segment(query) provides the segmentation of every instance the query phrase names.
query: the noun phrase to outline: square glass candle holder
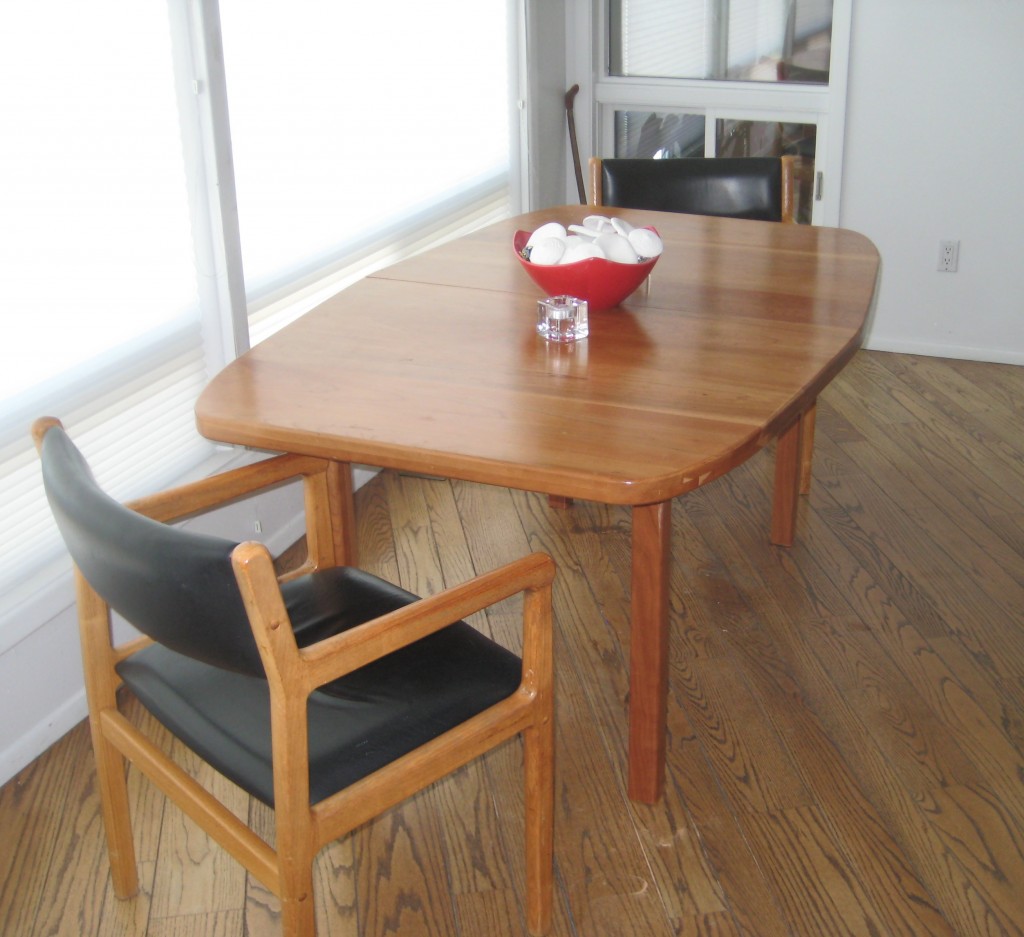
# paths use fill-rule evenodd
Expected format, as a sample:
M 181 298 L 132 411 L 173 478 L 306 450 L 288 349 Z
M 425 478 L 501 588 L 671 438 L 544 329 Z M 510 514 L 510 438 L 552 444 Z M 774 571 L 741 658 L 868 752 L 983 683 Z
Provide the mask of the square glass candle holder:
M 589 333 L 587 301 L 566 295 L 545 298 L 538 301 L 537 324 L 537 333 L 548 341 L 557 342 L 573 342 L 587 337 Z

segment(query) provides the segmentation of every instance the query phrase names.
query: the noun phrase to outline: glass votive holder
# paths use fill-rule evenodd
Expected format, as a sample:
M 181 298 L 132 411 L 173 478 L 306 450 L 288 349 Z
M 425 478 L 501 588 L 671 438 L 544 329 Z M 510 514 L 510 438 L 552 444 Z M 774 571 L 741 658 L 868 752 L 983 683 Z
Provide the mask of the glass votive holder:
M 588 301 L 565 295 L 548 298 L 538 301 L 537 322 L 537 333 L 551 342 L 573 342 L 587 337 L 589 333 L 588 314 Z

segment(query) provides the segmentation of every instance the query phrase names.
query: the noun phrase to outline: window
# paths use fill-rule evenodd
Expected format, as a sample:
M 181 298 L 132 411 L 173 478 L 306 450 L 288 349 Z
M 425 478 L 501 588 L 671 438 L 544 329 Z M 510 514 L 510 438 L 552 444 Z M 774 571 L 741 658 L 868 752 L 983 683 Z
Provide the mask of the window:
M 701 114 L 621 110 L 614 112 L 615 136 L 613 155 L 620 158 L 677 158 L 703 156 L 705 148 L 705 117 Z
M 447 0 L 442 22 L 459 24 L 458 30 L 442 26 L 438 6 L 409 0 L 393 4 L 330 4 L 309 0 L 289 4 L 285 21 L 280 4 L 220 0 L 242 258 L 254 341 L 318 300 L 324 279 L 329 291 L 466 224 L 473 226 L 510 214 L 509 141 L 510 105 L 506 3 Z M 302 303 L 302 290 L 311 288 L 311 300 Z
M 125 0 L 100 4 L 9 4 L 0 12 L 0 114 L 6 139 L 0 151 L 0 283 L 5 311 L 3 365 L 0 369 L 0 490 L 4 491 L 5 521 L 0 537 L 0 589 L 9 599 L 13 586 L 62 552 L 44 498 L 29 431 L 32 418 L 48 413 L 62 417 L 93 461 L 99 478 L 121 497 L 138 494 L 141 486 L 165 483 L 213 450 L 195 431 L 192 406 L 207 374 L 165 7 Z
M 0 536 L 0 584 L 7 606 L 0 618 L 0 646 L 9 646 L 30 625 L 8 609 L 53 576 L 51 567 L 64 553 L 43 496 L 36 457 L 28 434 L 32 418 L 47 413 L 63 418 L 110 492 L 125 498 L 166 485 L 215 451 L 194 429 L 194 401 L 210 377 L 232 354 L 232 339 L 245 346 L 248 311 L 255 333 L 281 324 L 266 320 L 267 310 L 297 314 L 350 277 L 447 236 L 507 214 L 518 202 L 510 195 L 508 58 L 507 19 L 514 4 L 462 0 L 446 6 L 442 20 L 461 24 L 456 37 L 439 20 L 436 8 L 411 1 L 373 5 L 223 1 L 219 5 L 103 0 L 95 5 L 41 2 L 5 5 L 0 13 L 0 111 L 6 138 L 0 153 L 0 281 L 8 328 L 0 371 L 0 482 L 5 496 L 5 526 Z
M 613 0 L 609 3 L 610 75 L 621 77 L 712 79 L 828 83 L 833 10 L 833 0 L 671 0 Z
M 589 136 L 595 155 L 665 158 L 688 157 L 791 155 L 796 156 L 797 219 L 805 223 L 832 224 L 838 223 L 851 0 L 604 0 L 590 5 L 572 0 L 579 34 L 574 59 L 590 67 L 595 108 L 580 107 L 577 130 L 582 142 Z

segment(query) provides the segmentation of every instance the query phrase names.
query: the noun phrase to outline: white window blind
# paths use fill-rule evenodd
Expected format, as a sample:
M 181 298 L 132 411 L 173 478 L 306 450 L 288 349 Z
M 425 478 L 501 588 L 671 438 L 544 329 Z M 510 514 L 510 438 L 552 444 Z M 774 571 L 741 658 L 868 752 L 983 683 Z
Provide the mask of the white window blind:
M 791 69 L 780 74 L 779 63 L 799 64 L 801 46 L 811 39 L 824 54 L 824 77 L 818 75 L 813 81 L 827 80 L 827 45 L 831 30 L 834 0 L 609 0 L 610 20 L 610 74 L 622 77 L 759 80 L 812 80 L 809 75 L 795 76 Z M 811 56 L 821 69 L 820 55 Z
M 194 401 L 221 360 L 221 337 L 232 312 L 210 298 L 209 279 L 225 274 L 209 258 L 226 255 L 233 276 L 239 261 L 226 230 L 236 219 L 197 206 L 208 196 L 193 164 L 186 184 L 179 121 L 185 122 L 188 158 L 236 179 L 246 289 L 254 341 L 366 271 L 509 214 L 509 1 L 450 0 L 442 10 L 410 0 L 378 5 L 221 1 L 230 125 L 215 107 L 212 119 L 225 149 L 214 153 L 194 103 L 222 90 L 219 70 L 203 70 L 196 45 L 220 56 L 216 5 L 190 8 L 210 15 L 182 17 L 182 6 L 120 0 L 87 4 L 41 1 L 0 6 L 0 113 L 5 139 L 0 151 L 0 286 L 6 335 L 0 346 L 0 480 L 5 523 L 0 538 L 0 650 L 34 625 L 11 610 L 68 562 L 45 501 L 28 429 L 35 416 L 61 417 L 112 495 L 124 499 L 166 485 L 214 451 L 194 430 Z M 189 217 L 199 225 L 200 282 Z M 176 89 L 168 11 L 175 31 Z
M 94 4 L 55 3 L 5 4 L 0 9 L 0 121 L 5 140 L 0 150 L 0 282 L 4 332 L 0 373 L 0 478 L 5 522 L 0 532 L 0 591 L 8 601 L 14 588 L 63 552 L 43 494 L 29 428 L 34 416 L 59 416 L 83 447 L 100 480 L 118 498 L 160 486 L 213 450 L 194 430 L 193 402 L 207 379 L 176 104 L 166 5 L 107 0 Z
M 706 0 L 643 0 L 631 2 L 612 0 L 612 25 L 611 73 L 618 76 L 705 77 L 711 72 L 713 32 Z
M 244 274 L 255 341 L 283 315 L 309 307 L 291 302 L 301 290 L 314 297 L 428 244 L 509 213 L 509 73 L 507 49 L 507 4 L 501 0 L 448 0 L 441 6 L 410 0 L 381 3 L 325 4 L 316 0 L 299 0 L 288 5 L 247 0 L 221 0 L 220 6 Z
M 729 5 L 727 63 L 729 76 L 748 77 L 753 66 L 763 61 L 776 61 L 785 47 L 787 38 L 787 17 L 791 4 L 782 0 L 731 0 Z

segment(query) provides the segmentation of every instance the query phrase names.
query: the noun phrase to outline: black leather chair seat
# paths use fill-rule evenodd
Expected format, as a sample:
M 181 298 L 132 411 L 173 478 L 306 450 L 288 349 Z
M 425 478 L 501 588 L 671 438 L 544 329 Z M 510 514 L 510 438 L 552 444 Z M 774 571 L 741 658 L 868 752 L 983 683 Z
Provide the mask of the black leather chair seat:
M 310 803 L 316 803 L 512 694 L 520 684 L 521 659 L 460 621 L 315 691 L 309 699 Z M 116 666 L 121 678 L 158 720 L 221 773 L 260 800 L 273 806 L 273 782 L 268 685 L 263 679 L 214 667 L 154 644 Z M 285 585 L 282 590 L 300 647 L 305 646 L 417 600 L 415 596 L 360 570 L 342 567 L 318 572 Z
M 779 222 L 782 217 L 782 173 L 780 159 L 771 157 L 719 158 L 696 158 L 676 159 L 604 159 L 601 164 L 601 205 Z

